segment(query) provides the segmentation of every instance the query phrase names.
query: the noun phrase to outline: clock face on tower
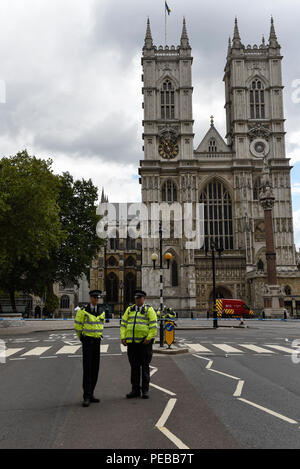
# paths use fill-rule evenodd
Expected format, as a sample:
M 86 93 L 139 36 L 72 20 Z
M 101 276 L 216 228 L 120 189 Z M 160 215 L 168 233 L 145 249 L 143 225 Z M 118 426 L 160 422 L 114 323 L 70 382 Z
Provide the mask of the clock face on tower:
M 179 147 L 177 142 L 177 138 L 171 135 L 169 136 L 164 136 L 160 138 L 160 141 L 158 150 L 161 157 L 165 159 L 170 159 L 174 158 L 178 155 L 179 151 Z

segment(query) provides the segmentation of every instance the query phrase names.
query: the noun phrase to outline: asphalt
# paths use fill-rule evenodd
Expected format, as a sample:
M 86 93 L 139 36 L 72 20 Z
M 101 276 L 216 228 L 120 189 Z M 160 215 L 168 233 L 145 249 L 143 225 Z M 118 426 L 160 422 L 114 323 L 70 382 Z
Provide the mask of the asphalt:
M 136 399 L 128 400 L 125 396 L 130 389 L 130 369 L 126 354 L 118 356 L 101 356 L 100 375 L 95 395 L 101 399 L 100 404 L 93 404 L 88 408 L 82 408 L 82 362 L 81 358 L 61 357 L 57 359 L 30 357 L 23 361 L 8 361 L 0 366 L 0 448 L 34 448 L 52 448 L 71 449 L 75 448 L 96 449 L 179 449 L 174 442 L 166 437 L 156 426 L 171 398 L 176 400 L 174 408 L 165 425 L 170 432 L 182 441 L 187 448 L 238 448 L 239 444 L 203 398 L 200 393 L 186 377 L 172 358 L 161 356 L 154 357 L 151 363 L 152 370 L 157 369 L 150 382 L 160 387 L 150 387 L 150 400 Z M 41 340 L 48 338 L 46 333 L 37 334 Z
M 17 336 L 6 337 L 7 347 L 23 347 L 20 352 L 13 355 L 0 365 L 0 448 L 64 448 L 151 449 L 180 450 L 173 440 L 156 427 L 172 400 L 174 406 L 165 424 L 168 431 L 189 449 L 219 448 L 299 448 L 300 408 L 300 382 L 299 365 L 293 363 L 290 353 L 277 351 L 269 355 L 243 350 L 242 344 L 254 344 L 265 347 L 269 344 L 291 347 L 292 341 L 300 336 L 300 322 L 263 322 L 257 321 L 248 328 L 242 329 L 223 328 L 202 330 L 179 330 L 176 335 L 177 345 L 200 344 L 211 350 L 207 355 L 193 352 L 177 355 L 154 355 L 151 364 L 154 373 L 151 379 L 150 397 L 149 401 L 140 399 L 126 400 L 125 395 L 130 389 L 130 369 L 126 354 L 120 351 L 119 333 L 117 327 L 107 328 L 103 343 L 109 346 L 107 353 L 101 353 L 100 375 L 95 395 L 101 398 L 100 404 L 93 404 L 87 409 L 81 408 L 82 392 L 82 362 L 80 350 L 70 356 L 55 354 L 64 345 L 77 343 L 73 330 L 57 332 L 43 331 Z M 46 345 L 50 348 L 40 356 L 22 356 L 26 350 Z M 240 353 L 226 353 L 214 345 L 226 343 L 238 348 Z M 241 379 L 243 383 L 240 396 L 233 395 Z

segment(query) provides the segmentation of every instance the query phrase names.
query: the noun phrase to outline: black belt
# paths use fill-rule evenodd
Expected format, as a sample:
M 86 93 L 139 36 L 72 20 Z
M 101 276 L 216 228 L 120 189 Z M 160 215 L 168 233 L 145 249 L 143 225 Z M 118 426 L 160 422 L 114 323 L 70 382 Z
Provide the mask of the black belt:
M 87 339 L 91 341 L 100 341 L 102 337 L 97 337 L 99 338 L 83 335 L 85 334 L 82 334 L 82 338 Z

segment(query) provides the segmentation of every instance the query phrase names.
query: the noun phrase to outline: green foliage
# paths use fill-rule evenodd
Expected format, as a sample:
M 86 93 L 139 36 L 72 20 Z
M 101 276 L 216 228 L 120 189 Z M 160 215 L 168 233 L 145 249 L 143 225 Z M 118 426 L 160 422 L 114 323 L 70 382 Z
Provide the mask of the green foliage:
M 51 160 L 46 161 L 29 156 L 25 150 L 12 157 L 1 159 L 0 166 L 0 289 L 11 293 L 17 290 L 21 290 L 29 270 L 37 266 L 42 259 L 49 258 L 53 250 L 58 248 L 65 236 L 61 227 L 59 216 L 59 208 L 57 201 L 61 183 L 59 177 L 54 175 L 50 170 Z
M 42 160 L 29 156 L 26 150 L 12 157 L 0 159 L 0 289 L 10 294 L 12 303 L 15 290 L 41 295 L 47 292 L 46 297 L 51 304 L 51 313 L 56 303 L 52 289 L 50 293 L 49 286 L 56 282 L 71 282 L 76 284 L 83 273 L 88 274 L 91 259 L 95 256 L 101 244 L 101 240 L 96 236 L 96 225 L 100 218 L 96 213 L 97 188 L 93 185 L 91 180 L 80 180 L 74 181 L 72 176 L 67 172 L 60 176 L 54 175 L 51 169 L 52 160 Z

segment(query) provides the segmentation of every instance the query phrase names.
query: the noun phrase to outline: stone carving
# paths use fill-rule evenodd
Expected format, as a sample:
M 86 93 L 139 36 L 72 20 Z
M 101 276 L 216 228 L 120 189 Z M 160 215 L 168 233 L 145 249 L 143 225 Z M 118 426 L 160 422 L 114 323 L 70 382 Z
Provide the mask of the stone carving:
M 271 134 L 271 132 L 267 127 L 260 123 L 259 123 L 249 129 L 248 134 L 251 140 L 261 137 L 267 140 L 268 141 Z

